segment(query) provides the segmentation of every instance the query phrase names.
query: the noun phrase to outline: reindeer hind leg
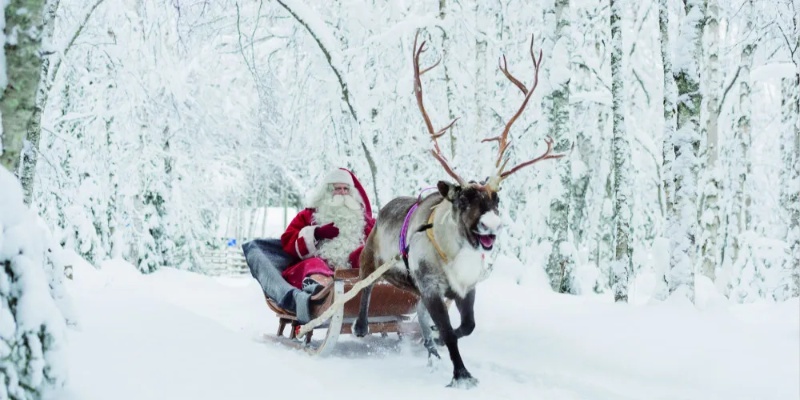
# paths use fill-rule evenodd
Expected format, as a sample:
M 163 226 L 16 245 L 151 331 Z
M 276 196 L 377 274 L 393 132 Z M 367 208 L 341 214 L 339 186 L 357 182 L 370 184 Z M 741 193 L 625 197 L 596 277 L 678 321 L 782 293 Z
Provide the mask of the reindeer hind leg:
M 435 339 L 433 335 L 434 324 L 423 302 L 420 300 L 417 305 L 417 315 L 424 346 L 428 351 L 429 364 L 431 364 L 434 358 L 441 359 L 437 349 Z
M 369 332 L 368 314 L 371 292 L 374 285 L 369 285 L 362 290 L 360 302 L 359 313 L 351 329 L 354 335 L 358 337 L 365 337 Z M 363 279 L 376 270 L 376 261 L 373 235 L 370 235 L 360 257 L 359 264 L 360 271 L 359 272 L 360 279 Z
M 353 334 L 358 337 L 365 337 L 369 332 L 368 312 L 371 293 L 373 285 L 369 285 L 362 290 L 358 317 L 356 319 L 353 323 L 352 330 Z

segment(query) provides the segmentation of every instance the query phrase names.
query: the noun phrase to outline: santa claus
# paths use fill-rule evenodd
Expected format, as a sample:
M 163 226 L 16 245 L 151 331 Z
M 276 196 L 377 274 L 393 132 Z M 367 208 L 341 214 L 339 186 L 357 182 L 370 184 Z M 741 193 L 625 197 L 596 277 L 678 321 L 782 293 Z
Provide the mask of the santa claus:
M 358 268 L 358 259 L 366 239 L 375 223 L 368 198 L 362 186 L 353 173 L 346 169 L 338 168 L 327 174 L 317 188 L 312 191 L 307 202 L 307 207 L 297 214 L 281 237 L 281 243 L 285 251 L 300 258 L 299 262 L 283 271 L 282 276 L 292 285 L 299 288 L 320 283 L 317 288 L 328 284 L 335 269 L 348 268 Z

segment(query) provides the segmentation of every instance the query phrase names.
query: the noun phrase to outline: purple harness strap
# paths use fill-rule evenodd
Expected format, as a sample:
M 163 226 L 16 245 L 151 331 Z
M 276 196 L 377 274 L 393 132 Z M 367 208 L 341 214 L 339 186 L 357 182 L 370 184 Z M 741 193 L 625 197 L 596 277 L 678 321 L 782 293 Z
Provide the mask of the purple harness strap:
M 399 240 L 399 246 L 400 252 L 403 258 L 407 259 L 409 247 L 407 241 L 407 234 L 409 226 L 410 219 L 412 215 L 419 205 L 422 199 L 422 194 L 427 191 L 437 187 L 427 187 L 421 191 L 419 195 L 417 200 L 407 213 L 404 219 L 403 225 L 401 229 Z

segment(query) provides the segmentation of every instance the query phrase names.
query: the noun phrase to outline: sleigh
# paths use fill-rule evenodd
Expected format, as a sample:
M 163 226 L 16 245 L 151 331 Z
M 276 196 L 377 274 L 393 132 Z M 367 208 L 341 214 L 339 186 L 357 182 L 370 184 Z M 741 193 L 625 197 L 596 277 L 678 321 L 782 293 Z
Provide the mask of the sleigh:
M 275 313 L 279 320 L 278 328 L 276 336 L 267 335 L 267 338 L 285 345 L 303 350 L 313 355 L 327 355 L 334 349 L 340 335 L 352 333 L 351 328 L 359 312 L 361 293 L 358 293 L 341 307 L 336 307 L 330 317 L 320 325 L 316 326 L 302 337 L 298 337 L 298 332 L 302 330 L 304 324 L 300 323 L 293 312 L 283 309 L 273 300 L 265 296 L 268 307 Z M 378 333 L 385 337 L 394 332 L 399 336 L 415 334 L 419 332 L 418 324 L 412 321 L 415 315 L 418 298 L 415 294 L 395 287 L 383 280 L 374 281 L 368 313 L 369 317 L 369 332 L 373 334 Z M 332 283 L 311 299 L 317 303 L 311 305 L 312 321 L 316 320 L 333 306 L 336 300 L 352 289 L 359 281 L 359 271 L 355 269 L 343 269 L 335 271 Z M 318 340 L 312 339 L 314 331 L 325 330 L 324 337 Z M 289 329 L 288 334 L 284 334 L 288 325 Z

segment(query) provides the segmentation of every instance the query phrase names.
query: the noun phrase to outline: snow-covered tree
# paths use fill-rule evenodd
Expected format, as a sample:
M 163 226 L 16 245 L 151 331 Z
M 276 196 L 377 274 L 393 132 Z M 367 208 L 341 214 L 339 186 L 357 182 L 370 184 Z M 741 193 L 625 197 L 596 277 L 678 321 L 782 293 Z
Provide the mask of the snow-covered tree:
M 720 251 L 721 222 L 722 214 L 720 204 L 722 177 L 722 172 L 719 163 L 719 154 L 720 148 L 718 127 L 719 111 L 719 97 L 722 89 L 719 81 L 720 77 L 719 42 L 719 8 L 717 0 L 706 0 L 706 19 L 703 46 L 705 76 L 700 88 L 703 93 L 702 125 L 701 127 L 705 141 L 705 166 L 702 170 L 700 178 L 700 202 L 698 230 L 699 272 L 713 281 L 716 275 L 716 269 L 721 262 Z
M 36 214 L 24 205 L 21 185 L 13 175 L 4 168 L 0 168 L 0 189 L 4 195 L 0 199 L 0 264 L 3 268 L 0 272 L 0 399 L 27 400 L 39 399 L 63 386 L 67 377 L 65 357 L 66 327 L 64 315 L 57 300 L 65 300 L 63 286 L 64 265 L 53 258 L 57 251 L 48 232 Z
M 37 215 L 24 204 L 22 187 L 12 172 L 18 167 L 22 141 L 34 109 L 41 65 L 40 55 L 43 1 L 12 2 L 4 7 L 4 55 L 0 70 L 0 116 L 3 122 L 0 134 L 0 251 L 0 398 L 18 400 L 39 399 L 64 385 L 66 376 L 64 348 L 66 328 L 64 316 L 55 299 L 63 296 L 62 280 L 64 267 L 53 259 L 53 242 Z
M 670 39 L 670 10 L 668 0 L 659 0 L 659 23 L 660 51 L 662 59 L 663 77 L 663 112 L 664 124 L 662 154 L 662 163 L 665 212 L 669 215 L 673 213 L 674 201 L 674 178 L 672 174 L 672 167 L 675 157 L 672 145 L 675 132 L 675 121 L 677 110 L 677 90 L 673 73 L 673 66 L 672 43 Z
M 610 24 L 611 32 L 611 59 L 612 81 L 613 111 L 613 148 L 614 170 L 614 204 L 615 226 L 615 256 L 612 269 L 614 294 L 615 300 L 624 302 L 628 301 L 628 287 L 630 278 L 633 272 L 633 239 L 631 222 L 633 211 L 633 195 L 631 179 L 631 150 L 625 123 L 625 102 L 626 96 L 623 78 L 623 59 L 622 22 L 623 10 L 620 0 L 609 0 L 611 12 Z
M 697 205 L 698 189 L 697 180 L 699 164 L 698 159 L 701 139 L 700 132 L 700 114 L 702 99 L 700 88 L 700 78 L 702 62 L 702 35 L 705 22 L 704 4 L 702 0 L 687 0 L 676 47 L 678 51 L 673 61 L 673 73 L 678 91 L 676 131 L 670 139 L 675 156 L 672 166 L 674 185 L 673 210 L 668 216 L 668 235 L 671 241 L 670 268 L 668 275 L 669 293 L 676 293 L 693 302 L 695 294 L 694 281 L 696 256 L 697 218 Z
M 545 6 L 544 23 L 548 33 L 545 39 L 544 50 L 550 60 L 544 65 L 544 74 L 551 90 L 543 98 L 543 112 L 547 122 L 547 134 L 554 139 L 554 151 L 561 153 L 568 152 L 574 142 L 573 133 L 570 127 L 571 116 L 570 107 L 570 88 L 572 46 L 571 41 L 571 9 L 569 0 L 555 0 L 553 4 Z M 555 169 L 558 179 L 551 184 L 550 209 L 547 222 L 549 231 L 547 238 L 551 248 L 545 269 L 550 279 L 551 287 L 559 292 L 572 292 L 570 286 L 574 272 L 576 248 L 569 229 L 572 180 L 571 159 L 567 157 L 556 164 Z
M 255 208 L 289 203 L 300 207 L 305 192 L 325 169 L 338 165 L 352 168 L 365 184 L 376 208 L 397 195 L 413 195 L 447 177 L 428 153 L 431 145 L 413 95 L 410 63 L 414 31 L 420 31 L 428 46 L 422 62 L 430 66 L 441 56 L 441 64 L 426 76 L 426 104 L 435 126 L 459 119 L 440 144 L 459 174 L 479 181 L 491 173 L 494 148 L 479 141 L 497 135 L 519 104 L 519 92 L 496 66 L 503 54 L 515 76 L 529 83 L 529 38 L 545 51 L 540 87 L 510 133 L 509 166 L 535 157 L 546 135 L 556 139 L 555 152 L 570 152 L 568 157 L 514 174 L 500 195 L 506 230 L 498 237 L 497 252 L 546 269 L 554 288 L 572 293 L 611 293 L 617 240 L 625 237 L 613 228 L 625 210 L 630 214 L 629 277 L 654 272 L 660 285 L 656 298 L 665 298 L 667 283 L 690 282 L 692 269 L 715 278 L 720 290 L 767 297 L 776 293 L 787 273 L 774 251 L 792 249 L 790 191 L 793 140 L 755 140 L 750 134 L 768 135 L 791 125 L 791 78 L 784 91 L 784 120 L 778 114 L 779 91 L 771 71 L 791 58 L 792 26 L 789 0 L 780 0 L 775 8 L 748 0 L 734 2 L 646 0 L 620 14 L 621 57 L 612 51 L 609 2 L 435 2 L 335 1 L 324 3 L 219 0 L 215 2 L 96 0 L 62 3 L 56 9 L 52 40 L 41 75 L 47 85 L 38 150 L 31 135 L 22 170 L 34 164 L 32 201 L 58 241 L 98 266 L 107 257 L 120 257 L 144 265 L 143 270 L 167 266 L 202 270 L 203 250 L 221 246 L 214 227 L 223 209 L 233 209 L 240 239 L 251 235 Z M 671 238 L 684 268 L 668 273 L 662 242 Z M 614 167 L 619 133 L 628 137 L 629 164 Z M 612 119 L 612 104 L 623 98 L 624 125 Z M 785 213 L 768 213 L 765 209 L 779 198 Z M 615 191 L 634 187 L 625 197 Z M 623 66 L 612 72 L 612 59 Z
M 718 282 L 725 293 L 729 293 L 742 283 L 741 272 L 753 265 L 752 252 L 744 250 L 747 245 L 744 241 L 747 237 L 746 233 L 750 228 L 751 223 L 748 209 L 750 201 L 747 190 L 747 181 L 751 179 L 752 117 L 752 88 L 751 75 L 757 38 L 754 31 L 754 3 L 750 0 L 746 0 L 741 10 L 741 17 L 745 36 L 740 46 L 737 78 L 738 96 L 734 101 L 733 112 L 734 120 L 731 125 L 733 133 L 726 157 L 730 197 L 727 214 L 725 255 L 722 261 L 722 276 Z
M 615 249 L 613 242 L 614 232 L 606 227 L 613 225 L 612 188 L 612 177 L 613 171 L 611 157 L 612 142 L 609 127 L 611 109 L 609 52 L 610 32 L 608 28 L 609 10 L 605 3 L 589 4 L 576 3 L 573 8 L 572 35 L 574 53 L 570 81 L 572 112 L 571 129 L 576 140 L 570 154 L 572 173 L 572 181 L 569 229 L 575 242 L 576 254 L 576 268 L 571 284 L 572 292 L 578 294 L 607 291 L 613 280 L 610 276 L 610 265 Z
M 786 132 L 781 139 L 782 176 L 781 183 L 781 204 L 785 211 L 787 226 L 785 238 L 787 253 L 783 262 L 783 270 L 789 279 L 784 279 L 790 287 L 786 291 L 789 296 L 800 296 L 800 17 L 797 6 L 800 5 L 796 1 L 792 3 L 786 2 L 786 10 L 794 10 L 794 15 L 789 23 L 777 22 L 780 29 L 794 69 L 793 74 L 783 79 L 782 90 L 782 127 Z
M 675 188 L 673 165 L 675 161 L 675 154 L 673 146 L 676 132 L 677 98 L 678 94 L 674 76 L 672 45 L 670 30 L 670 9 L 668 0 L 659 0 L 658 22 L 660 51 L 663 74 L 662 104 L 663 110 L 662 150 L 661 167 L 662 175 L 660 180 L 663 191 L 663 214 L 668 221 L 673 217 L 675 212 L 674 208 Z M 657 281 L 654 296 L 661 300 L 665 299 L 669 293 L 669 271 L 665 269 L 656 270 Z M 668 226 L 662 234 L 665 238 L 669 238 L 670 230 Z

